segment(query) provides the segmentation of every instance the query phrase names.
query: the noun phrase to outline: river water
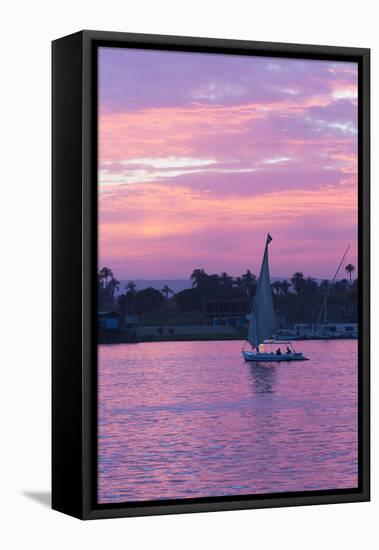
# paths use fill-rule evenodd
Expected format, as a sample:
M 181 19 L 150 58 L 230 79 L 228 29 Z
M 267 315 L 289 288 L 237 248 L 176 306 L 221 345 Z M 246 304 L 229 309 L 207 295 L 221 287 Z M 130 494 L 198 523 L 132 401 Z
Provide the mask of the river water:
M 241 353 L 242 341 L 171 342 L 99 345 L 99 384 L 98 503 L 130 502 L 134 501 L 345 488 L 355 488 L 358 482 L 357 429 L 357 341 L 351 340 L 298 342 L 295 347 L 311 360 L 304 362 L 253 365 L 243 361 Z

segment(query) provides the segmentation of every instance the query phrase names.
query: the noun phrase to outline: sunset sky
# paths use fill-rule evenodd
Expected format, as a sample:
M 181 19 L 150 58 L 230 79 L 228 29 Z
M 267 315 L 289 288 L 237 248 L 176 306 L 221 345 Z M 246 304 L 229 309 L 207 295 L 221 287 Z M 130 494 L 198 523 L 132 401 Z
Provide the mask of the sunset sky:
M 118 279 L 188 279 L 194 268 L 203 268 L 210 273 L 226 271 L 235 277 L 249 269 L 258 274 L 267 232 L 274 238 L 270 246 L 271 276 L 286 277 L 297 271 L 316 277 L 332 277 L 347 245 L 352 244 L 347 262 L 356 265 L 357 237 L 357 65 L 353 63 L 109 48 L 99 49 L 99 265 L 111 268 Z

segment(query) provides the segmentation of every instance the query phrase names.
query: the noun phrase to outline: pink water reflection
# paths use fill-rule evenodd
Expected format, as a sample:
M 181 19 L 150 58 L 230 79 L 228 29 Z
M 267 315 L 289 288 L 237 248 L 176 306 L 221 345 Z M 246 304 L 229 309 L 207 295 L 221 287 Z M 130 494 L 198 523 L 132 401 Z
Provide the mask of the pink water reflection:
M 99 473 L 98 486 L 100 503 L 164 499 L 344 488 L 356 487 L 358 482 L 357 429 L 357 341 L 319 341 L 299 342 L 297 346 L 310 358 L 308 362 L 253 366 L 242 362 L 240 341 L 220 342 L 172 342 L 110 345 L 99 346 Z

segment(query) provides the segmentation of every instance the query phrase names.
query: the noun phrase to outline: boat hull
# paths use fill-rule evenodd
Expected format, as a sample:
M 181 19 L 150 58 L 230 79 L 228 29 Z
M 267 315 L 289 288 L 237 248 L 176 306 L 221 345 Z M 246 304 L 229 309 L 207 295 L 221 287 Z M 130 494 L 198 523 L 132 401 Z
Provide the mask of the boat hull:
M 285 354 L 278 355 L 275 353 L 264 353 L 247 351 L 243 350 L 242 353 L 245 361 L 254 362 L 281 362 L 300 361 L 304 361 L 309 360 L 301 354 L 296 352 L 289 354 L 285 353 Z

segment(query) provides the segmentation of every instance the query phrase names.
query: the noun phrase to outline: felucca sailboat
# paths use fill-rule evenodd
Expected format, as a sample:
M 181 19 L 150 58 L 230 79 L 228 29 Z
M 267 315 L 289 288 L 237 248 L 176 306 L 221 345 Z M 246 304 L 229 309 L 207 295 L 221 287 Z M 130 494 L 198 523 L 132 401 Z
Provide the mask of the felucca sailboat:
M 269 270 L 268 247 L 273 238 L 268 233 L 263 258 L 259 278 L 251 312 L 249 322 L 247 341 L 242 351 L 245 361 L 262 362 L 298 361 L 307 360 L 301 353 L 295 351 L 291 342 L 276 341 L 271 338 L 279 325 L 275 311 L 273 301 Z M 266 348 L 277 344 L 280 346 L 274 352 Z M 252 351 L 245 350 L 247 342 L 251 345 Z M 282 353 L 281 346 L 286 346 L 286 351 Z

